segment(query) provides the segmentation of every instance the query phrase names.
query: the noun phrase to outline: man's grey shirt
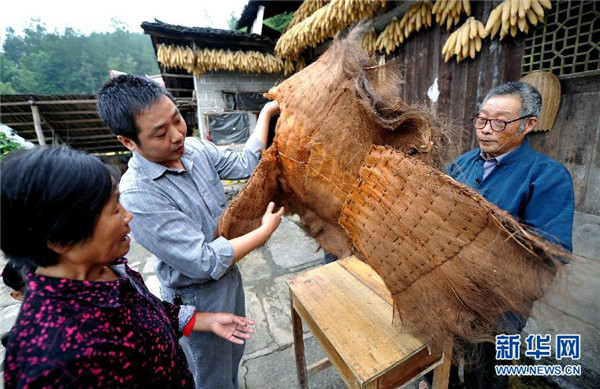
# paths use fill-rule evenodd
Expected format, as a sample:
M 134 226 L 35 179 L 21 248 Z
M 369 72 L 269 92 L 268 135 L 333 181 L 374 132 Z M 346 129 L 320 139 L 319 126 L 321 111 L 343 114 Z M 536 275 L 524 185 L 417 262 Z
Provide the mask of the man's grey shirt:
M 219 219 L 226 206 L 226 197 L 220 180 L 245 178 L 251 174 L 259 162 L 261 149 L 265 147 L 257 137 L 251 136 L 240 153 L 229 148 L 220 150 L 210 142 L 194 138 L 186 138 L 184 155 L 180 158 L 185 170 L 170 168 L 147 160 L 135 151 L 129 162 L 128 167 L 119 184 L 121 204 L 134 215 L 131 224 L 133 238 L 154 255 L 155 271 L 162 285 L 173 288 L 179 288 L 218 279 L 226 273 L 232 265 L 234 253 L 231 245 L 223 236 L 213 240 Z

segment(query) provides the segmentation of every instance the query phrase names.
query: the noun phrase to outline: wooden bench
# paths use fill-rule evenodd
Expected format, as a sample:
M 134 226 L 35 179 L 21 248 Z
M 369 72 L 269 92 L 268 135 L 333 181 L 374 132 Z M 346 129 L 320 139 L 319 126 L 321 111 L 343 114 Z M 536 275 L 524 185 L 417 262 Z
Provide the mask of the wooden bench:
M 393 312 L 391 296 L 380 278 L 370 266 L 354 257 L 349 257 L 298 275 L 287 281 L 291 295 L 291 310 L 298 380 L 300 388 L 308 388 L 308 377 L 330 366 L 334 366 L 348 387 L 355 388 L 396 388 L 434 369 L 434 389 L 447 388 L 450 365 L 451 344 L 440 347 L 431 347 L 426 340 L 402 330 L 401 326 L 392 323 Z M 306 323 L 328 357 L 307 367 L 305 362 L 302 321 Z

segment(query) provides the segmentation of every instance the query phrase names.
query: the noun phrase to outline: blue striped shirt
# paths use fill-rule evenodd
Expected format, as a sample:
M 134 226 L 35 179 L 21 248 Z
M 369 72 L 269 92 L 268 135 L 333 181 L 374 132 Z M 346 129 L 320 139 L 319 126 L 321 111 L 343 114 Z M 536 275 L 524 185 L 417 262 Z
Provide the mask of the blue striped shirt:
M 483 181 L 496 166 L 500 163 L 502 159 L 508 155 L 508 154 L 513 151 L 510 151 L 499 156 L 490 158 L 486 158 L 486 154 L 482 151 L 480 151 L 480 158 L 484 161 L 483 168 Z
M 261 149 L 265 147 L 257 137 L 251 135 L 242 151 L 236 152 L 231 149 L 219 149 L 210 142 L 194 138 L 186 138 L 185 151 L 181 161 L 185 169 L 168 168 L 160 164 L 146 160 L 135 151 L 119 184 L 121 204 L 135 216 L 130 224 L 134 239 L 154 255 L 154 266 L 157 277 L 163 286 L 177 288 L 219 279 L 232 267 L 234 253 L 231 245 L 223 236 L 213 240 L 219 219 L 226 207 L 226 197 L 220 179 L 236 179 L 248 177 L 259 163 Z

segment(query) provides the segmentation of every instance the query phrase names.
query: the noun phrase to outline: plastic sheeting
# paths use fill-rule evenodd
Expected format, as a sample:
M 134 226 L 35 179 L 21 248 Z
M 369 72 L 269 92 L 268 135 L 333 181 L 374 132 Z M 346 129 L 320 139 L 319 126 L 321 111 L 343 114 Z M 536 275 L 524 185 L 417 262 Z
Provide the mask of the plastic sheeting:
M 223 92 L 225 103 L 225 109 L 229 111 L 237 110 L 242 111 L 260 111 L 262 108 L 269 100 L 263 97 L 263 92 Z
M 224 113 L 222 114 L 211 114 L 207 115 L 209 128 L 208 135 L 212 142 L 218 145 L 225 145 L 239 143 L 244 143 L 248 139 L 250 132 L 250 127 L 248 117 L 248 113 Z

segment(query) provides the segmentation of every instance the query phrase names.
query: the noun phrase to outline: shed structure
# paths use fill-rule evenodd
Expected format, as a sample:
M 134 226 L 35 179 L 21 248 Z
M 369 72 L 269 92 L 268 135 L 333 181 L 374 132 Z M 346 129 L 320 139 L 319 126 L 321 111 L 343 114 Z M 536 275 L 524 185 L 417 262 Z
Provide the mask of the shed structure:
M 98 115 L 96 108 L 96 100 L 94 95 L 0 95 L 0 122 L 12 128 L 15 132 L 26 140 L 36 144 L 56 145 L 67 144 L 73 148 L 83 150 L 92 154 L 101 154 L 127 151 Z

